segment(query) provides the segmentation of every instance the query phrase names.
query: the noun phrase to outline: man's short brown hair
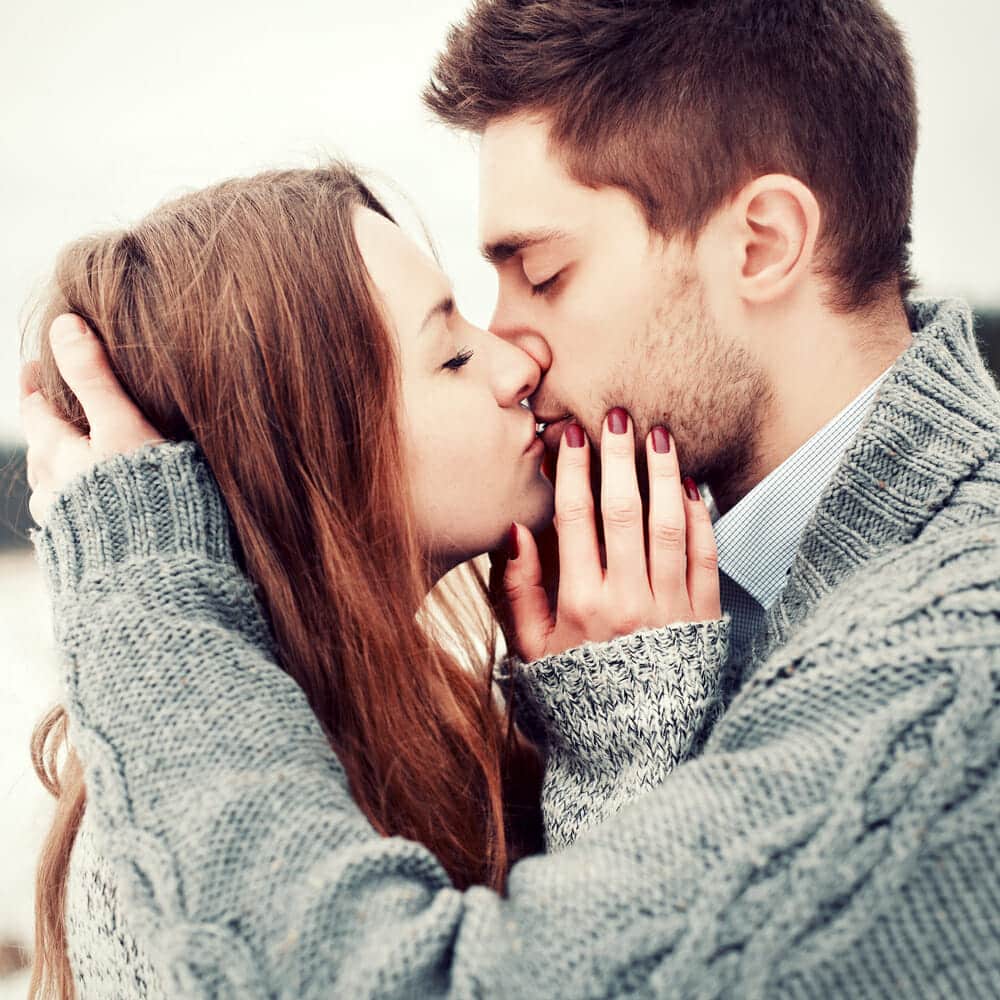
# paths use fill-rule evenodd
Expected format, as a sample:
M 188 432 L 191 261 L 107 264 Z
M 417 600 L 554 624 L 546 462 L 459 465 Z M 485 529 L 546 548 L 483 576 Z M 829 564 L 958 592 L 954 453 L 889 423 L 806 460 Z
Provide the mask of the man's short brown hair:
M 896 286 L 904 297 L 913 287 L 909 258 L 912 175 L 916 149 L 917 111 L 911 64 L 899 28 L 874 0 L 478 0 L 464 22 L 452 28 L 423 100 L 445 123 L 480 134 L 492 122 L 518 113 L 539 113 L 549 123 L 553 142 L 573 177 L 587 185 L 621 187 L 637 200 L 654 230 L 696 236 L 712 214 L 753 177 L 776 171 L 796 176 L 816 194 L 824 213 L 819 248 L 834 307 L 846 311 L 862 308 Z

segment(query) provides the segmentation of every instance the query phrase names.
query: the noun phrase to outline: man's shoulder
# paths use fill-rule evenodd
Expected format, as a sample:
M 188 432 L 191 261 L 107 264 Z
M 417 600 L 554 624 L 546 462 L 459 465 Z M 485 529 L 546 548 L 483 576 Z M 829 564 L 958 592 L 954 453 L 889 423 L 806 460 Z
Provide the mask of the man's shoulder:
M 792 646 L 860 647 L 867 643 L 901 643 L 901 653 L 908 643 L 945 639 L 955 647 L 986 642 L 1000 648 L 1000 508 L 991 513 L 930 531 L 867 562 L 825 598 L 793 640 Z
M 941 536 L 949 534 L 958 528 L 990 522 L 1000 518 L 1000 432 L 995 440 L 984 441 L 982 454 L 979 460 L 969 472 L 956 481 L 950 494 L 931 518 L 921 534 L 921 540 L 937 542 Z
M 936 539 L 919 539 L 875 558 L 819 601 L 812 615 L 802 621 L 785 643 L 771 652 L 749 676 L 717 728 L 716 748 L 741 743 L 744 730 L 758 733 L 808 729 L 816 740 L 835 743 L 853 733 L 889 732 L 902 717 L 927 722 L 951 703 L 970 738 L 991 725 L 982 711 L 1000 682 L 1000 521 L 1000 517 L 959 528 Z

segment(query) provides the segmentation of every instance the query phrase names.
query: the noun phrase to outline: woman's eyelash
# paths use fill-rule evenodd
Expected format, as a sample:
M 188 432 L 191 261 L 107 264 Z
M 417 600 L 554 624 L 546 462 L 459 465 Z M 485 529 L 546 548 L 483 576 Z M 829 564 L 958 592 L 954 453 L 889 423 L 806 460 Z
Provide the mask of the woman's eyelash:
M 452 370 L 458 370 L 468 363 L 475 353 L 470 348 L 464 348 L 442 365 L 442 368 Z
M 544 295 L 550 291 L 560 276 L 561 272 L 557 272 L 548 279 L 538 284 L 531 284 L 531 291 L 532 295 Z

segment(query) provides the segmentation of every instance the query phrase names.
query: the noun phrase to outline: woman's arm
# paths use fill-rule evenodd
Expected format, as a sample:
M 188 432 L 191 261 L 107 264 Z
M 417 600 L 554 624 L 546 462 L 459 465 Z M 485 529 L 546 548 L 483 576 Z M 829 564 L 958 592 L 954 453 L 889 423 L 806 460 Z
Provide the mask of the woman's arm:
M 729 620 L 723 619 L 709 622 L 687 623 L 646 630 L 603 643 L 592 643 L 526 664 L 514 657 L 504 663 L 497 675 L 503 687 L 513 691 L 518 719 L 545 743 L 546 759 L 542 804 L 547 849 L 565 848 L 587 829 L 598 824 L 645 791 L 658 785 L 675 766 L 691 754 L 694 742 L 710 712 L 717 710 L 719 673 L 728 649 Z
M 341 769 L 299 688 L 274 662 L 268 632 L 250 585 L 233 559 L 227 513 L 210 473 L 195 445 L 167 443 L 103 462 L 58 496 L 36 541 L 53 599 L 58 642 L 65 655 L 73 739 L 84 766 L 95 842 L 112 864 L 133 931 L 150 953 L 170 996 L 561 996 L 616 995 L 642 971 L 647 947 L 667 948 L 684 929 L 671 911 L 663 924 L 651 916 L 648 879 L 667 876 L 669 854 L 634 822 L 555 857 L 526 859 L 511 874 L 507 899 L 481 888 L 459 894 L 433 856 L 419 844 L 377 835 L 354 804 Z M 623 913 L 640 935 L 630 944 L 619 936 Z

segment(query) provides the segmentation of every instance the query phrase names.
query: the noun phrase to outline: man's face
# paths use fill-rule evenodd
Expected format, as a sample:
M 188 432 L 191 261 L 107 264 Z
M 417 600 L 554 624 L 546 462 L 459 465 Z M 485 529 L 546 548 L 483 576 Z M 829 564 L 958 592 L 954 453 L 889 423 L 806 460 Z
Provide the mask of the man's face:
M 658 422 L 671 429 L 687 472 L 702 480 L 734 472 L 748 450 L 755 400 L 761 392 L 760 374 L 741 344 L 721 334 L 713 308 L 719 292 L 704 280 L 712 277 L 695 248 L 681 239 L 665 240 L 651 231 L 637 203 L 622 188 L 589 188 L 572 179 L 548 144 L 548 127 L 537 119 L 518 117 L 491 123 L 482 137 L 480 163 L 480 236 L 484 255 L 496 266 L 499 282 L 498 301 L 490 329 L 531 353 L 546 373 L 531 401 L 538 420 L 555 421 L 572 415 L 595 442 L 605 415 L 615 405 L 628 409 L 641 436 Z M 557 444 L 563 425 L 555 424 L 545 438 L 551 448 Z

